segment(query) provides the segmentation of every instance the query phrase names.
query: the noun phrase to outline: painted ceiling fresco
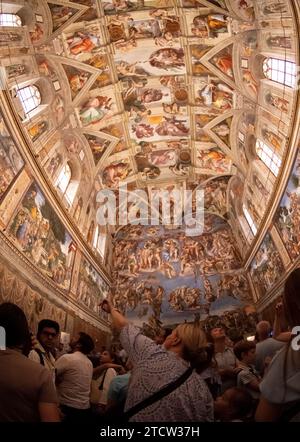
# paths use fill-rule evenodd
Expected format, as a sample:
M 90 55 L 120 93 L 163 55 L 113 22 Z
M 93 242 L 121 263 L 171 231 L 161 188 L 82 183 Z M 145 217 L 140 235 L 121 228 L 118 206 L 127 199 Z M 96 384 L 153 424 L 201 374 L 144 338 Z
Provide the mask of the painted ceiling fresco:
M 31 141 L 39 152 L 42 148 L 42 139 L 51 137 L 52 129 L 76 131 L 78 147 L 76 154 L 84 151 L 87 172 L 94 183 L 94 193 L 103 187 L 116 188 L 120 182 L 133 183 L 134 187 L 150 190 L 151 186 L 161 186 L 165 183 L 184 182 L 186 187 L 206 174 L 213 179 L 221 175 L 235 175 L 239 163 L 236 146 L 232 144 L 232 127 L 235 127 L 243 108 L 256 98 L 244 93 L 244 87 L 239 75 L 238 45 L 255 29 L 253 2 L 227 1 L 152 0 L 136 1 L 100 1 L 88 0 L 70 2 L 41 1 L 36 8 L 37 23 L 30 27 L 27 45 L 33 47 L 24 58 L 23 74 L 31 69 L 47 80 L 55 92 L 50 105 L 52 118 L 27 119 L 24 123 Z M 219 185 L 224 195 L 224 205 L 212 208 L 212 213 L 226 214 L 226 196 L 228 180 L 219 180 L 210 184 L 215 190 Z M 22 67 L 20 63 L 15 65 L 15 77 Z M 207 210 L 212 205 L 207 197 Z M 9 75 L 14 78 L 11 66 Z M 16 39 L 21 38 L 16 29 Z
M 195 190 L 204 189 L 205 231 L 201 236 L 188 237 L 183 228 L 133 226 L 113 231 L 114 248 L 112 270 L 114 299 L 119 308 L 137 323 L 161 321 L 169 324 L 199 316 L 203 318 L 220 315 L 248 305 L 251 300 L 248 282 L 242 270 L 243 257 L 239 254 L 250 247 L 245 232 L 232 230 L 232 213 L 237 221 L 240 214 L 236 202 L 244 202 L 257 228 L 263 218 L 271 193 L 263 181 L 264 174 L 251 169 L 257 157 L 249 136 L 258 137 L 281 156 L 284 152 L 287 132 L 280 118 L 291 115 L 294 96 L 260 80 L 262 75 L 255 67 L 266 47 L 291 53 L 295 47 L 289 2 L 265 0 L 123 0 L 39 1 L 27 0 L 21 10 L 23 26 L 0 31 L 0 57 L 8 55 L 4 65 L 13 105 L 23 127 L 24 135 L 36 162 L 43 168 L 49 184 L 57 190 L 61 170 L 69 161 L 80 189 L 72 203 L 61 199 L 89 245 L 94 241 L 90 214 L 97 211 L 96 195 L 100 189 L 111 189 L 117 195 L 118 185 L 126 183 L 130 190 L 143 189 L 149 200 L 161 190 L 193 190 L 193 209 L 195 209 Z M 34 182 L 21 201 L 9 227 L 9 233 L 18 247 L 63 289 L 69 287 L 73 257 L 70 253 L 71 236 L 63 226 L 54 227 L 55 216 L 38 185 Z M 5 120 L 0 114 L 1 153 L 0 200 L 24 166 L 24 161 L 12 142 Z M 100 284 L 100 274 L 84 259 L 81 264 L 77 301 L 96 313 L 98 300 L 107 294 L 108 287 Z M 252 263 L 252 275 L 263 293 L 276 281 L 276 275 L 265 263 L 266 248 L 272 251 L 271 265 L 282 265 L 271 237 L 266 236 L 258 257 Z M 297 194 L 294 178 L 290 183 L 276 220 L 278 230 L 286 242 L 291 258 L 295 255 L 292 243 L 294 236 L 289 226 L 296 218 L 294 204 Z M 38 88 L 42 99 L 39 108 L 25 114 L 16 91 L 30 84 Z M 286 20 L 287 34 L 272 33 L 269 22 L 282 26 L 282 15 Z M 230 195 L 231 184 L 236 180 L 242 182 L 240 194 Z M 255 203 L 255 195 L 262 195 L 261 206 Z M 258 109 L 263 118 L 257 122 Z M 47 235 L 40 230 L 40 225 L 47 230 Z M 97 296 L 92 295 L 97 286 Z
M 204 175 L 211 179 L 206 189 L 205 209 L 222 216 L 232 209 L 228 205 L 228 186 L 231 176 L 238 174 L 246 176 L 249 163 L 242 140 L 238 136 L 245 114 L 255 112 L 260 90 L 258 75 L 249 68 L 254 66 L 260 43 L 255 17 L 260 14 L 273 20 L 280 14 L 288 17 L 291 12 L 289 7 L 277 1 L 265 0 L 256 5 L 252 0 L 135 0 L 131 1 L 113 0 L 42 1 L 38 2 L 25 1 L 24 6 L 35 11 L 35 20 L 27 18 L 24 11 L 26 28 L 10 30 L 9 35 L 4 32 L 0 43 L 4 46 L 10 41 L 10 62 L 6 69 L 12 88 L 38 76 L 42 81 L 35 83 L 41 90 L 44 109 L 38 116 L 30 115 L 22 119 L 28 138 L 41 161 L 47 156 L 47 166 L 52 160 L 50 176 L 54 182 L 64 159 L 54 146 L 55 142 L 45 151 L 44 142 L 51 143 L 57 132 L 69 131 L 75 138 L 69 142 L 62 141 L 69 153 L 77 158 L 88 180 L 90 197 L 94 199 L 100 188 L 116 189 L 120 183 L 125 182 L 150 194 L 151 188 L 180 183 L 186 188 L 193 182 L 200 184 Z M 292 38 L 268 33 L 266 37 L 274 47 L 292 50 Z M 265 141 L 278 150 L 283 147 L 282 139 L 266 126 L 261 133 Z M 287 108 L 287 101 L 270 90 L 268 101 L 272 106 Z M 216 206 L 210 192 L 222 195 L 223 202 Z

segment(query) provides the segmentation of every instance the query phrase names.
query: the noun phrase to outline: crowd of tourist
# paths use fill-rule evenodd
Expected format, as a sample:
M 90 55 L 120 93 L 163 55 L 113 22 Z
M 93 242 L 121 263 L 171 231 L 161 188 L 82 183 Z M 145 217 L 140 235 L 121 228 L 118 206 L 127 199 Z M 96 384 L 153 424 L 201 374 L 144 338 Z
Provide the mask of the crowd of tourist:
M 58 323 L 50 319 L 40 321 L 35 337 L 30 333 L 25 313 L 16 305 L 7 302 L 0 305 L 0 325 L 6 331 L 6 349 L 0 350 L 0 421 L 25 422 L 119 422 L 123 421 L 140 422 L 212 422 L 290 421 L 300 419 L 300 352 L 293 344 L 295 327 L 300 326 L 300 268 L 291 273 L 286 282 L 282 302 L 278 303 L 274 327 L 268 321 L 260 321 L 256 327 L 256 335 L 251 340 L 241 336 L 234 342 L 227 337 L 225 328 L 214 328 L 205 334 L 198 322 L 180 324 L 174 329 L 162 329 L 153 340 L 143 335 L 140 329 L 133 325 L 107 300 L 102 305 L 103 310 L 111 315 L 112 325 L 119 333 L 119 347 L 112 349 L 103 348 L 100 353 L 95 352 L 93 339 L 83 331 L 71 340 L 69 351 L 63 353 L 57 348 L 60 331 Z M 282 324 L 286 324 L 286 329 L 282 331 Z

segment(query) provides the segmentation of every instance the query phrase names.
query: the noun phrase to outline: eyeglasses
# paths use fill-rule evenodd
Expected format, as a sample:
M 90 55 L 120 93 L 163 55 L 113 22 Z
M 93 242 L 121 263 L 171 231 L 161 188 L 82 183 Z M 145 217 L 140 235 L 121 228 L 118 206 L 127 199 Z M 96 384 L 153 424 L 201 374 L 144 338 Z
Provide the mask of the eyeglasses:
M 49 337 L 53 337 L 53 338 L 57 336 L 57 333 L 53 332 L 49 332 L 43 331 L 42 334 L 47 336 Z

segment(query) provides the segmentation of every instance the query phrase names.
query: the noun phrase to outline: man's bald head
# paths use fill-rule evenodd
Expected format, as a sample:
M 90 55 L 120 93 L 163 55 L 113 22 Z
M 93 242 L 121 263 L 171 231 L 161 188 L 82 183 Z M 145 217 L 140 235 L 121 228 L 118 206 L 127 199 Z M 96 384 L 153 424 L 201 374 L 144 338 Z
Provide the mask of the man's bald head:
M 269 322 L 267 321 L 260 321 L 257 325 L 256 327 L 256 331 L 259 339 L 259 341 L 261 341 L 268 338 L 270 335 L 271 330 L 271 326 Z

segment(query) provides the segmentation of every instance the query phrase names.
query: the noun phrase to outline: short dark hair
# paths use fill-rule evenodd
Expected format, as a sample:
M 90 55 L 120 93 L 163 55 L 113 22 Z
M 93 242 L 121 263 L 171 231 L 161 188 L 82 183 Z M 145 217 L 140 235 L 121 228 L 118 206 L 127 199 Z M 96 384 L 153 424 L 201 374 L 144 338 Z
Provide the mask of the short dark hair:
M 232 328 L 228 329 L 227 334 L 228 337 L 234 344 L 240 341 L 244 338 L 240 331 L 240 330 L 235 329 Z
M 88 355 L 88 359 L 92 362 L 93 366 L 93 368 L 97 368 L 100 364 L 100 360 L 99 356 L 94 355 L 90 355 L 89 357 Z
M 28 347 L 30 340 L 30 333 L 27 319 L 22 309 L 16 305 L 12 303 L 2 303 L 0 306 L 0 325 L 5 329 L 6 335 L 6 346 L 10 348 L 17 347 Z
M 57 335 L 59 333 L 60 329 L 60 328 L 59 324 L 55 321 L 48 319 L 44 319 L 39 322 L 38 327 L 37 335 L 40 335 L 42 332 L 44 328 L 51 328 L 55 329 Z
M 87 355 L 88 354 L 94 349 L 94 342 L 92 338 L 87 334 L 83 332 L 79 332 L 79 338 L 77 342 L 80 346 L 81 347 L 80 350 L 82 353 Z
M 255 349 L 256 348 L 256 344 L 254 342 L 245 340 L 241 340 L 234 345 L 234 353 L 237 359 L 241 361 L 242 359 L 242 353 L 246 353 L 250 351 L 251 349 Z

